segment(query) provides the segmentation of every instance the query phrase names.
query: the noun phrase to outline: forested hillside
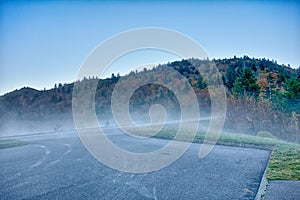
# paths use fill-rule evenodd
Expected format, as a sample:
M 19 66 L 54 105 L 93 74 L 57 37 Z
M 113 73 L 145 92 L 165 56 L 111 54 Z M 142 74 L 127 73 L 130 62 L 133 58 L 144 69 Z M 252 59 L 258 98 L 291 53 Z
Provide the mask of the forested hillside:
M 220 79 L 225 86 L 226 91 L 227 113 L 225 129 L 232 132 L 254 134 L 260 131 L 269 131 L 278 138 L 300 142 L 299 136 L 300 128 L 300 69 L 293 69 L 289 66 L 281 65 L 266 59 L 256 59 L 245 56 L 241 58 L 235 58 L 212 60 L 206 60 L 190 59 L 159 65 L 151 70 L 147 69 L 130 73 L 123 77 L 114 74 L 109 78 L 101 80 L 96 77 L 87 77 L 75 83 L 65 84 L 55 84 L 53 89 L 40 91 L 30 88 L 24 88 L 6 94 L 0 97 L 0 129 L 4 130 L 11 121 L 17 122 L 24 120 L 44 121 L 56 119 L 55 123 L 72 118 L 72 96 L 73 92 L 78 94 L 82 91 L 88 91 L 94 83 L 98 83 L 95 98 L 95 109 L 98 116 L 111 119 L 111 95 L 116 84 L 121 78 L 127 80 L 127 84 L 133 84 L 140 78 L 167 83 L 171 81 L 179 89 L 188 92 L 185 85 L 180 84 L 178 74 L 165 72 L 168 67 L 174 69 L 188 79 L 197 96 L 200 107 L 200 111 L 209 114 L 210 110 L 210 98 L 208 87 L 216 74 L 215 65 L 220 73 Z M 138 116 L 147 113 L 151 105 L 158 103 L 163 105 L 172 118 L 178 118 L 180 112 L 179 103 L 174 94 L 165 87 L 157 84 L 146 84 L 135 91 L 130 100 L 130 111 Z M 201 77 L 201 69 L 208 73 L 208 77 Z M 73 90 L 75 84 L 79 84 L 77 90 Z M 182 102 L 188 104 L 190 100 L 186 99 Z

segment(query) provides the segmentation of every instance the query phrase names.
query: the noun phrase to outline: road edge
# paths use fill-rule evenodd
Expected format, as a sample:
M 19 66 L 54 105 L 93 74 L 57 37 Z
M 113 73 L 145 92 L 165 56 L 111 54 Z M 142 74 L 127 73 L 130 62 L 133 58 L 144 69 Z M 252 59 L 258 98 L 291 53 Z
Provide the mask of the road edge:
M 268 161 L 266 165 L 265 170 L 261 179 L 260 185 L 259 187 L 256 195 L 255 200 L 260 200 L 264 199 L 265 194 L 266 194 L 268 184 L 269 184 L 267 179 L 266 176 L 267 171 L 269 164 L 271 156 L 272 155 L 274 150 L 272 150 L 269 155 Z

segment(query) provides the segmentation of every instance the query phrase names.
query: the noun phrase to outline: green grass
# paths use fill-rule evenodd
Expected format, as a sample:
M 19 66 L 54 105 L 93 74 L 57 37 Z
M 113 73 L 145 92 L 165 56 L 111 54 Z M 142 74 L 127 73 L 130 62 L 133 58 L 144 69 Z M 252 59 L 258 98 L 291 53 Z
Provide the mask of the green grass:
M 266 175 L 269 180 L 300 180 L 300 145 L 292 144 L 283 144 L 279 145 L 275 145 L 274 148 L 267 170 L 267 174 Z
M 272 150 L 272 152 L 267 170 L 266 176 L 268 180 L 300 180 L 300 144 L 289 143 L 284 141 L 278 140 L 275 138 L 255 136 L 253 135 L 240 134 L 222 133 L 221 136 L 217 142 L 217 144 L 222 145 L 232 146 L 247 147 Z M 143 129 L 143 134 L 139 131 L 138 136 L 151 136 L 156 138 L 169 139 L 174 139 L 177 129 L 175 129 L 176 125 L 169 125 L 163 128 L 159 133 L 153 136 L 151 132 L 156 129 L 155 127 Z M 198 131 L 193 141 L 195 143 L 203 143 L 205 136 L 204 131 Z M 191 141 L 188 139 L 190 134 L 189 129 L 183 133 L 187 136 L 175 139 L 185 141 Z M 137 133 L 137 131 L 134 132 Z
M 259 133 L 258 131 L 256 135 L 260 137 L 269 138 L 275 139 L 276 137 L 271 134 L 270 132 L 266 131 L 259 131 Z
M 12 139 L 1 139 L 0 142 L 0 149 L 9 148 L 15 147 L 18 146 L 24 145 L 28 144 L 26 142 Z

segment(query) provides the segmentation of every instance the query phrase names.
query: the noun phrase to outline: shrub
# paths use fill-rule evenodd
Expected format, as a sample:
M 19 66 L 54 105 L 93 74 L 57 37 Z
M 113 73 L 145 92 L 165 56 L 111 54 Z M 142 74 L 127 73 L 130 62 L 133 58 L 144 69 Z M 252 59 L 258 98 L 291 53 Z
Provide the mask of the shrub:
M 269 131 L 259 131 L 258 133 L 257 131 L 257 136 L 266 138 L 270 138 L 275 139 L 276 137 L 272 135 Z

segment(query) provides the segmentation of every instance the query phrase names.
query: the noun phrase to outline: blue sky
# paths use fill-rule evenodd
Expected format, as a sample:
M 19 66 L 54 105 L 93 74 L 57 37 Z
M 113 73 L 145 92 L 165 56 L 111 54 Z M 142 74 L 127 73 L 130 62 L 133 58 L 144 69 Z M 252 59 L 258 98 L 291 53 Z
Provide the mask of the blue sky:
M 252 57 L 264 57 L 276 60 L 280 63 L 289 64 L 296 69 L 300 64 L 300 4 L 296 1 L 202 1 L 178 1 L 172 2 L 166 1 L 162 3 L 158 1 L 143 2 L 133 1 L 92 1 L 88 2 L 80 1 L 0 1 L 0 95 L 25 86 L 33 87 L 37 89 L 50 88 L 56 83 L 72 82 L 76 77 L 82 63 L 92 49 L 107 38 L 120 32 L 135 28 L 150 27 L 159 27 L 173 29 L 189 36 L 199 43 L 207 52 L 211 58 L 218 58 L 248 55 Z M 146 62 L 163 62 L 173 58 L 164 54 L 147 60 Z M 115 72 L 126 73 L 134 63 L 126 63 L 120 68 L 115 68 Z

